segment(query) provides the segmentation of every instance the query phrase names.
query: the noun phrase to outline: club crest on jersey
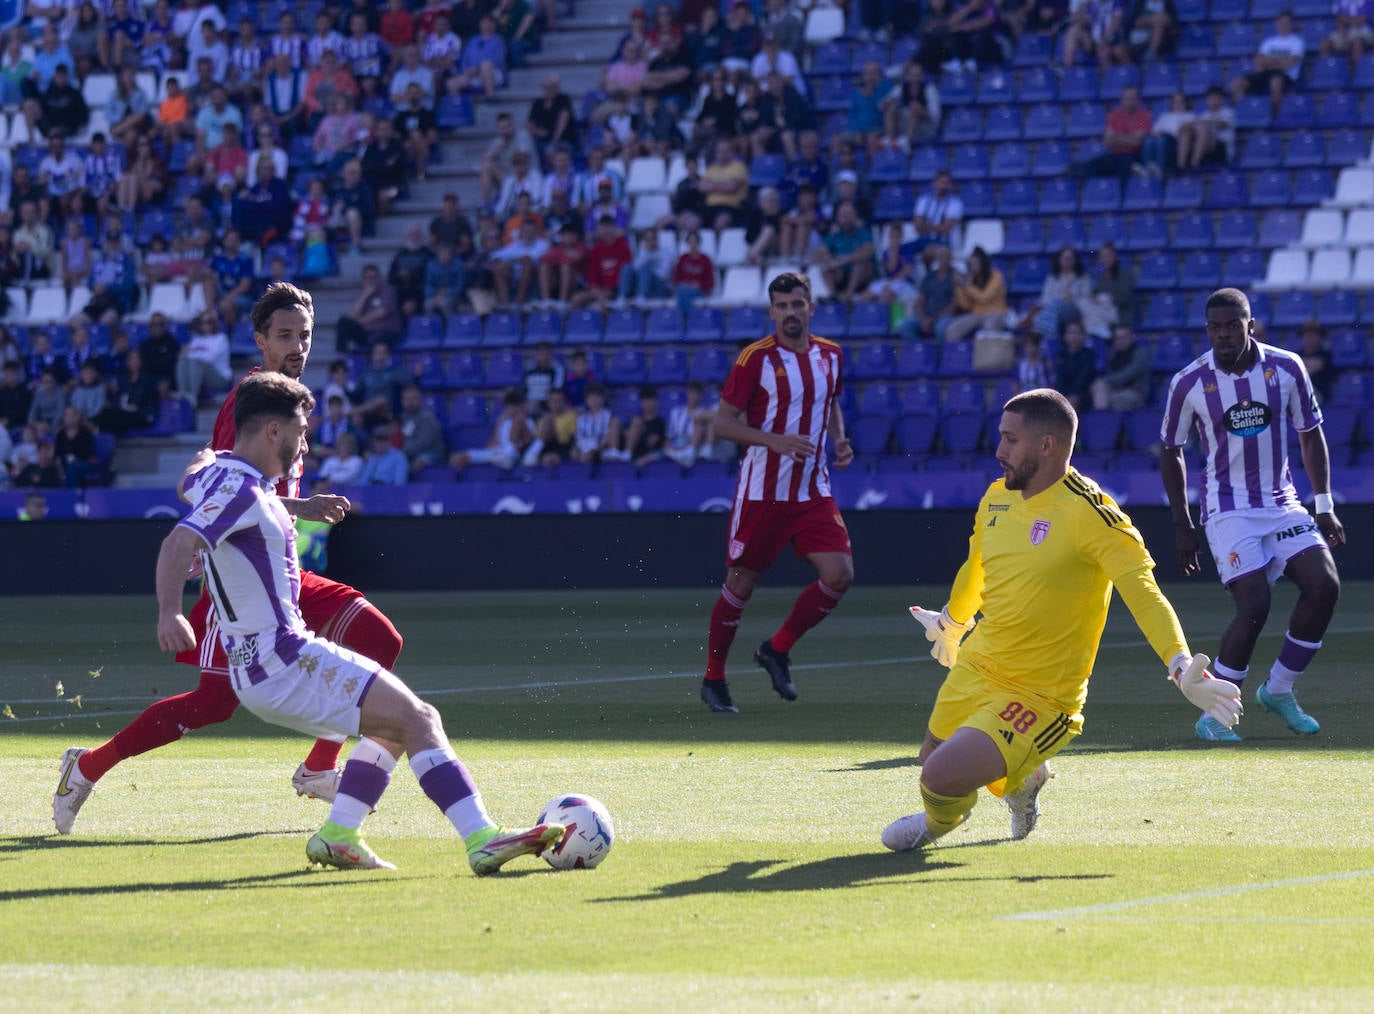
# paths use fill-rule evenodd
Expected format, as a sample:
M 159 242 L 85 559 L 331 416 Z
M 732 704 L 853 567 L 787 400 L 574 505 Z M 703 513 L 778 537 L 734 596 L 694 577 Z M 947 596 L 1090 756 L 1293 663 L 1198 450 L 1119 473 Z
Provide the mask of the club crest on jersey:
M 822 374 L 828 377 L 830 375 L 832 367 L 829 357 L 821 356 L 819 360 L 819 367 Z
M 1037 546 L 1043 543 L 1047 537 L 1050 529 L 1051 524 L 1048 520 L 1039 519 L 1034 522 L 1030 532 L 1030 538 L 1031 544 Z
M 1267 367 L 1264 371 L 1265 382 L 1270 386 L 1277 386 L 1278 382 L 1275 369 L 1271 367 Z
M 1267 404 L 1245 398 L 1224 411 L 1223 417 L 1225 428 L 1231 433 L 1241 437 L 1257 436 L 1270 426 L 1271 413 Z
M 1239 568 L 1241 565 L 1241 558 L 1239 553 L 1234 551 L 1229 554 L 1228 559 L 1229 566 L 1234 570 Z
M 731 539 L 729 545 L 729 555 L 730 559 L 735 559 L 739 557 L 743 554 L 745 547 L 743 542 L 736 539 Z

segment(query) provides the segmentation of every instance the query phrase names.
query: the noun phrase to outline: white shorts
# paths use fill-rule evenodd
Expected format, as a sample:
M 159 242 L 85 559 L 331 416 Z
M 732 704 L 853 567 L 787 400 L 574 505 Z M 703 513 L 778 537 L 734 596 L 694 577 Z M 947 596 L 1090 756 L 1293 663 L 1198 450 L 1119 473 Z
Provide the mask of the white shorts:
M 258 683 L 237 688 L 235 692 L 243 706 L 265 721 L 315 737 L 340 741 L 359 732 L 361 704 L 381 667 L 377 662 L 326 640 L 312 637 L 302 649 L 296 663 Z
M 1327 545 L 1313 517 L 1300 505 L 1228 512 L 1211 517 L 1204 528 L 1223 586 L 1249 574 L 1266 570 L 1269 584 L 1275 583 L 1285 570 L 1289 561 L 1300 553 Z

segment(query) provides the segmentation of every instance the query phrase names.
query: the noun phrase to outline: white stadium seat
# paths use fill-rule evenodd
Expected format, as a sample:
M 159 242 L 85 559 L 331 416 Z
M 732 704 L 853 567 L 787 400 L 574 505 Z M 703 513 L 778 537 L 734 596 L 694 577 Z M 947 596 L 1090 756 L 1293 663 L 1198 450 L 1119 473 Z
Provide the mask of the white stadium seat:
M 1346 208 L 1374 205 L 1374 168 L 1359 166 L 1342 168 L 1337 179 L 1335 194 L 1332 199 L 1327 202 L 1328 206 Z
M 1299 241 L 1300 245 L 1308 248 L 1325 247 L 1341 243 L 1345 230 L 1345 214 L 1337 209 L 1314 209 L 1306 212 L 1304 216 L 1301 237 Z
M 656 157 L 634 158 L 629 167 L 626 182 L 626 193 L 632 196 L 649 193 L 667 193 L 666 176 L 666 168 L 662 159 Z
M 1364 247 L 1357 251 L 1347 287 L 1362 289 L 1374 288 L 1374 247 Z
M 1289 289 L 1303 286 L 1307 283 L 1309 268 L 1309 257 L 1306 251 L 1294 249 L 1276 249 L 1270 255 L 1266 274 L 1260 287 L 1271 289 Z
M 25 319 L 28 323 L 39 324 L 65 323 L 67 319 L 67 293 L 60 284 L 34 288 Z
M 760 268 L 749 266 L 736 266 L 728 268 L 725 272 L 716 303 L 725 306 L 757 305 L 761 297 L 762 287 L 762 274 Z
M 146 317 L 150 318 L 159 312 L 172 321 L 188 321 L 191 317 L 184 286 L 180 283 L 159 283 L 152 286 L 149 297 Z
M 91 73 L 82 84 L 82 95 L 91 110 L 104 108 L 116 90 L 117 83 L 115 75 L 107 73 Z
M 981 246 L 988 255 L 1000 254 L 1005 244 L 1005 231 L 1002 221 L 997 219 L 972 219 L 965 223 L 961 256 L 966 258 L 974 248 Z
M 842 37 L 846 31 L 844 9 L 832 6 L 819 6 L 811 9 L 807 16 L 804 33 L 806 44 L 813 45 Z
M 1350 211 L 1346 217 L 1345 229 L 1343 241 L 1346 246 L 1361 248 L 1374 241 L 1374 208 L 1359 208 Z
M 1352 265 L 1350 252 L 1344 248 L 1322 248 L 1313 253 L 1308 278 L 1308 284 L 1314 287 L 1326 288 L 1344 286 L 1349 279 Z
M 728 268 L 745 263 L 747 259 L 748 249 L 744 228 L 732 227 L 719 231 L 717 238 L 717 246 L 714 258 L 715 263 L 718 268 Z
M 659 219 L 671 214 L 672 210 L 669 198 L 664 194 L 643 194 L 635 199 L 630 222 L 630 228 L 634 231 L 641 231 L 655 226 Z
M 91 301 L 92 293 L 88 286 L 79 285 L 74 287 L 69 297 L 67 307 L 67 314 L 69 318 L 81 312 Z
M 29 299 L 27 290 L 19 286 L 10 286 L 5 289 L 9 302 L 9 309 L 4 319 L 11 322 L 21 322 L 27 320 Z

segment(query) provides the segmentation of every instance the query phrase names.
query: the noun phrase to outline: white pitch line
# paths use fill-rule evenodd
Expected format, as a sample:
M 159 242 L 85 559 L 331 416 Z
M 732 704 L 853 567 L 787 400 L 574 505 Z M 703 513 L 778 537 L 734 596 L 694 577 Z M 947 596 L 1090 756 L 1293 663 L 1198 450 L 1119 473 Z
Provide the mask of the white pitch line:
M 464 687 L 412 688 L 419 696 L 447 696 L 486 692 L 507 692 L 540 689 L 549 689 L 700 678 L 700 669 L 684 672 L 657 673 L 541 681 L 532 681 Z M 915 657 L 905 656 L 863 660 L 797 664 L 791 667 L 795 671 L 816 671 L 841 668 L 852 669 L 912 663 L 922 664 L 933 661 L 923 654 Z M 92 707 L 106 704 L 157 700 L 145 697 L 119 696 L 96 698 L 84 694 L 83 700 Z M 1147 643 L 1141 636 L 1104 642 L 1099 647 L 1106 649 L 1137 647 Z M 1374 626 L 1364 625 L 1329 629 L 1328 634 L 1374 633 Z M 38 699 L 13 699 L 1 702 L 20 706 L 54 704 L 54 698 L 47 697 Z M 81 717 L 101 717 L 96 715 L 66 714 L 41 718 L 37 717 L 9 720 L 14 721 L 37 721 Z M 103 712 L 104 715 L 138 713 L 134 712 Z M 5 720 L 0 719 L 0 729 Z
M 1192 892 L 1143 898 L 1063 909 L 1016 913 L 999 916 L 998 920 L 1019 921 L 1036 921 L 1083 917 L 1153 906 L 1218 898 L 1289 887 L 1356 879 L 1374 876 L 1374 869 L 1333 873 L 1244 885 L 1237 885 Z

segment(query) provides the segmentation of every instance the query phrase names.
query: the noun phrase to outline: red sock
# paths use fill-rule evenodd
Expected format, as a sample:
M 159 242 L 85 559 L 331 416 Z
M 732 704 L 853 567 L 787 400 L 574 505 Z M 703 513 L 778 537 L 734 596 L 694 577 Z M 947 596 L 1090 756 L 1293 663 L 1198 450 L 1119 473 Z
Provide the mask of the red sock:
M 792 610 L 779 629 L 770 639 L 773 650 L 786 655 L 799 639 L 810 629 L 822 621 L 838 603 L 844 595 L 818 580 L 802 591 L 795 603 Z
M 403 646 L 403 639 L 389 619 L 365 599 L 358 597 L 347 603 L 327 624 L 322 635 L 345 647 L 379 663 L 389 670 L 393 668 Z M 327 771 L 336 768 L 343 744 L 330 740 L 318 739 L 303 764 L 311 771 Z
M 150 706 L 106 743 L 83 754 L 78 762 L 81 774 L 95 782 L 120 761 L 174 742 L 186 731 L 226 721 L 232 716 L 239 704 L 226 675 L 202 672 L 198 687 L 193 691 L 161 700 Z
M 726 659 L 737 631 L 742 612 L 747 600 L 739 598 L 723 585 L 720 596 L 714 606 L 711 614 L 708 638 L 708 658 L 705 679 L 710 680 L 724 680 Z
M 342 743 L 318 738 L 304 762 L 304 766 L 311 771 L 329 771 L 335 769 L 343 745 Z
M 403 639 L 390 620 L 366 599 L 358 597 L 346 604 L 319 633 L 326 638 L 379 663 L 389 670 L 393 668 L 403 646 Z

